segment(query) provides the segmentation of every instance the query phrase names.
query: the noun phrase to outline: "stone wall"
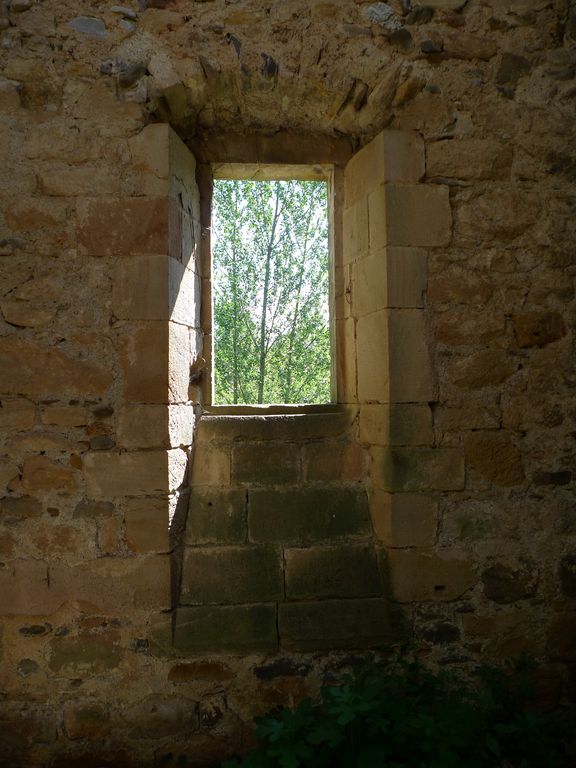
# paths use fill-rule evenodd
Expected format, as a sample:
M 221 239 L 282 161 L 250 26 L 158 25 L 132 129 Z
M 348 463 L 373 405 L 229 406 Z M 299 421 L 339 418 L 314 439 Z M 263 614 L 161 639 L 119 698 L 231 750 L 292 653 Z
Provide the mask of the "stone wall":
M 574 501 L 574 233 L 576 10 L 567 0 L 429 0 L 427 4 L 338 0 L 141 0 L 122 7 L 87 1 L 2 0 L 0 10 L 0 751 L 5 765 L 207 765 L 246 745 L 250 717 L 278 703 L 293 703 L 347 663 L 348 652 L 409 636 L 423 654 L 442 664 L 509 657 L 524 650 L 542 659 L 542 694 L 550 704 L 576 697 L 576 505 Z M 191 452 L 195 418 L 201 413 L 202 332 L 208 340 L 200 205 L 189 146 L 201 162 L 251 149 L 244 162 L 267 158 L 279 130 L 284 135 L 280 161 L 313 162 L 327 152 L 342 169 L 342 252 L 336 254 L 338 366 L 344 430 L 330 434 L 272 433 L 201 435 L 222 428 L 202 415 L 198 442 Z M 346 519 L 368 493 L 372 522 L 319 541 L 257 527 L 258 502 L 274 505 L 281 521 L 287 488 L 298 494 L 355 494 L 344 506 Z M 191 612 L 224 606 L 274 605 L 274 632 L 269 610 L 257 619 L 257 646 L 188 645 Z M 386 621 L 368 642 L 336 633 L 347 600 L 386 602 Z M 324 635 L 293 637 L 289 613 L 322 602 Z M 330 562 L 339 546 L 361 580 L 352 596 Z M 233 575 L 265 568 L 267 593 L 245 595 Z M 286 474 L 270 477 L 251 474 L 263 455 Z M 214 533 L 212 511 L 228 496 L 226 527 Z M 227 476 L 218 476 L 218 449 L 231 462 Z M 345 166 L 341 142 L 360 152 Z M 245 551 L 257 551 L 258 563 L 240 562 Z

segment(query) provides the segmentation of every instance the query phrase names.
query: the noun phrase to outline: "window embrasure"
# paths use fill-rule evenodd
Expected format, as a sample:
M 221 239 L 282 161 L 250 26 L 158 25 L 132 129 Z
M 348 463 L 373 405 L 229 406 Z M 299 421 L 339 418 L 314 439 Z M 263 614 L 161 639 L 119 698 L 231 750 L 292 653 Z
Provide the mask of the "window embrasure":
M 212 299 L 213 359 L 212 405 L 306 404 L 330 403 L 333 399 L 331 301 L 331 247 L 330 218 L 331 170 L 325 167 L 227 164 L 215 167 L 212 200 Z

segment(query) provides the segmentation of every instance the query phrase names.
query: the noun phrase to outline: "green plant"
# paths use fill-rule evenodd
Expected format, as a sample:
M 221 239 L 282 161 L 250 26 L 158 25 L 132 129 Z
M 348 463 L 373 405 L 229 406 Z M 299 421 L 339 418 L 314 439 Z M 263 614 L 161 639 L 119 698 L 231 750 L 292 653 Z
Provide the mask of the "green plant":
M 325 686 L 318 701 L 304 700 L 293 710 L 283 708 L 259 719 L 255 732 L 260 746 L 243 757 L 224 762 L 222 768 L 559 768 L 566 766 L 561 735 L 571 732 L 551 716 L 529 707 L 531 666 L 524 662 L 503 668 L 483 666 L 469 679 L 446 671 L 434 672 L 416 662 L 402 658 L 392 663 L 377 664 L 342 679 L 339 683 Z

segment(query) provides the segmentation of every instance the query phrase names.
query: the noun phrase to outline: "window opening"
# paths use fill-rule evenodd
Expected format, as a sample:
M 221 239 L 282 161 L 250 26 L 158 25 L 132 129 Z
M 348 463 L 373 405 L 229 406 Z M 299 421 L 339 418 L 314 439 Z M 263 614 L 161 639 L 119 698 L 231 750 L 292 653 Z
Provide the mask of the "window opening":
M 212 206 L 213 405 L 293 404 L 324 403 L 331 402 L 332 376 L 330 313 L 330 248 L 328 202 L 329 187 L 325 176 L 322 180 L 266 178 L 262 180 L 240 178 L 215 178 Z

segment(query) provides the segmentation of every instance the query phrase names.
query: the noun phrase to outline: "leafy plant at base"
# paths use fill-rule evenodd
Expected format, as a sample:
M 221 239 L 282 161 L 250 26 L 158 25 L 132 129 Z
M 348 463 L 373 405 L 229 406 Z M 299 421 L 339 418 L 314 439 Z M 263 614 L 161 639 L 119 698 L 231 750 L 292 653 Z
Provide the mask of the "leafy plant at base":
M 255 732 L 260 746 L 243 757 L 225 762 L 221 768 L 563 768 L 569 766 L 562 747 L 562 736 L 570 733 L 565 722 L 529 707 L 531 669 L 524 663 L 507 668 L 481 667 L 472 681 L 445 671 L 434 673 L 418 663 L 402 659 L 392 664 L 378 664 L 353 676 L 345 676 L 339 684 L 323 687 L 319 701 L 303 700 L 294 711 L 285 707 L 259 720 Z

